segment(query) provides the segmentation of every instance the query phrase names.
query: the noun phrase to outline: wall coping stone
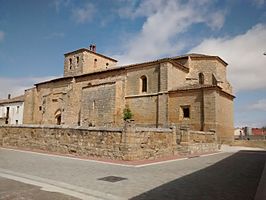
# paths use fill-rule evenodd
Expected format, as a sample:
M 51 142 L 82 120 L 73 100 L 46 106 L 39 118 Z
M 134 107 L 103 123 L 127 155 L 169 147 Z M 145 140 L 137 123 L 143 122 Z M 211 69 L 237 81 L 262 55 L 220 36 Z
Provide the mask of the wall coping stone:
M 141 127 L 136 127 L 136 132 L 150 132 L 148 131 L 155 132 L 171 132 L 172 134 L 173 130 L 170 128 L 155 128 Z
M 23 124 L 21 125 L 0 125 L 0 127 L 7 128 L 42 128 L 53 129 L 71 129 L 78 130 L 97 131 L 101 131 L 118 132 L 123 132 L 123 128 L 105 127 L 84 127 L 78 126 L 60 125 L 46 125 L 28 124 Z M 163 132 L 172 133 L 172 128 L 158 128 L 140 127 L 136 127 L 136 132 Z M 209 133 L 212 134 L 214 133 Z
M 58 129 L 70 129 L 79 130 L 94 131 L 98 131 L 115 132 L 123 132 L 123 129 L 121 128 L 102 127 L 83 127 L 77 126 L 59 125 L 42 125 L 28 124 L 24 124 L 22 125 L 0 125 L 0 129 L 1 127 L 6 128 L 37 128 Z
M 193 133 L 197 134 L 206 135 L 215 135 L 215 132 L 211 132 L 199 131 L 195 131 L 189 130 L 189 134 L 190 133 L 194 134 Z

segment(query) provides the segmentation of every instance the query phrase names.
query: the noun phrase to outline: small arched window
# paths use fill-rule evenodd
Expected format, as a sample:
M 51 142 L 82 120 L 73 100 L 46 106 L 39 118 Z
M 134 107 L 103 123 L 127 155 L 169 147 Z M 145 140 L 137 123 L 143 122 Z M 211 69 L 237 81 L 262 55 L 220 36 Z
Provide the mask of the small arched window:
M 141 79 L 141 92 L 147 92 L 147 77 L 146 76 L 142 76 Z
M 57 125 L 61 125 L 61 115 L 59 115 L 56 117 L 56 121 Z
M 204 84 L 204 74 L 203 73 L 199 73 L 199 84 L 202 85 Z
M 61 118 L 62 114 L 61 116 L 61 111 L 59 108 L 55 113 L 55 117 L 56 123 L 57 125 L 61 125 Z

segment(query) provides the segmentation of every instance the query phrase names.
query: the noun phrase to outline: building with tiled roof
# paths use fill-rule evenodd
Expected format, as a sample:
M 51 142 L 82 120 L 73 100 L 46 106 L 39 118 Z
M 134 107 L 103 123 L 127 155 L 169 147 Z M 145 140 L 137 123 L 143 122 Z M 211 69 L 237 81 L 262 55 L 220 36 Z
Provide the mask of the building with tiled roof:
M 9 94 L 7 99 L 0 99 L 0 124 L 10 124 L 8 125 L 17 124 L 21 124 L 23 123 L 23 119 L 24 101 L 24 95 L 19 96 L 12 98 L 11 97 Z

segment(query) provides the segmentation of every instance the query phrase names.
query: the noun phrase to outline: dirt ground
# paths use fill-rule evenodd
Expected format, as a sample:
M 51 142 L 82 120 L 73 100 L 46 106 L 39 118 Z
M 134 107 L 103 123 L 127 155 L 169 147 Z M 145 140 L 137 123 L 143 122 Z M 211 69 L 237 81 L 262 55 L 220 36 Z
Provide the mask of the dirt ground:
M 235 146 L 239 146 L 250 147 L 254 147 L 266 149 L 266 140 L 236 140 L 230 145 Z

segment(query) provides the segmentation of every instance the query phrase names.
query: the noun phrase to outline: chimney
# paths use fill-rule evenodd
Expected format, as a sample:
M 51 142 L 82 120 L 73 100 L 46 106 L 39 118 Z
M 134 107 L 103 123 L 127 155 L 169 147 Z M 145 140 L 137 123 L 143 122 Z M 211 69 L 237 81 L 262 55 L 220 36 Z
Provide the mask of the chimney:
M 89 51 L 90 50 L 94 52 L 96 52 L 96 45 L 95 44 L 91 44 L 89 47 Z
M 11 94 L 8 94 L 8 99 L 11 99 Z

